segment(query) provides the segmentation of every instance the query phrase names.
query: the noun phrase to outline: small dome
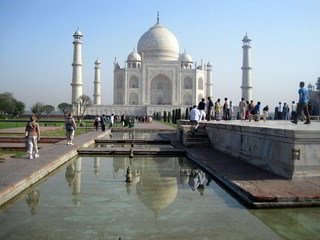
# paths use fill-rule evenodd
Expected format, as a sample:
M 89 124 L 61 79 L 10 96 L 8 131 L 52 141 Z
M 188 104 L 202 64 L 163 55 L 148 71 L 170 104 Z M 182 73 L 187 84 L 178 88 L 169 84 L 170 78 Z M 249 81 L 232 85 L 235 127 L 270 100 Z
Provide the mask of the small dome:
M 177 38 L 166 28 L 162 26 L 158 22 L 140 37 L 138 44 L 138 52 L 141 56 L 143 52 L 143 58 L 149 60 L 162 60 L 177 61 L 179 56 L 179 44 Z
M 141 57 L 138 53 L 134 51 L 135 52 L 131 52 L 128 56 L 127 61 L 141 61 Z
M 181 62 L 185 62 L 192 63 L 193 62 L 192 58 L 189 54 L 183 53 L 180 58 L 181 60 Z
M 81 32 L 78 30 L 74 33 L 73 37 L 74 36 L 81 36 L 82 37 L 83 36 Z
M 101 64 L 101 62 L 98 58 L 95 62 L 96 65 Z

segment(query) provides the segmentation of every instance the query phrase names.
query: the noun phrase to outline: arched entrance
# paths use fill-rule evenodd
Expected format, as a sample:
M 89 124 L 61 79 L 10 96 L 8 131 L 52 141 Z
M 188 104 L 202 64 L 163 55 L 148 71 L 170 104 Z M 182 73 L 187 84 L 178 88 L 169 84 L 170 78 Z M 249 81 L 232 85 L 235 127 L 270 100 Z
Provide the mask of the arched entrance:
M 172 103 L 172 84 L 170 78 L 165 75 L 161 74 L 158 75 L 152 79 L 151 83 L 150 96 L 150 104 L 155 105 L 171 105 Z

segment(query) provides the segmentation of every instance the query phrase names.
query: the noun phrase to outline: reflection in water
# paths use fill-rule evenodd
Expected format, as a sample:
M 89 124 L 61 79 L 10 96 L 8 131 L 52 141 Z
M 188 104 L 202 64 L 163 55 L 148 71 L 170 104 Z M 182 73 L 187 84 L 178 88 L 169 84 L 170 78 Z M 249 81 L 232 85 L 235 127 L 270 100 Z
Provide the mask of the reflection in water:
M 94 172 L 95 176 L 98 176 L 99 174 L 100 161 L 100 157 L 94 157 Z
M 68 183 L 69 187 L 72 187 L 73 203 L 75 205 L 80 205 L 81 199 L 81 195 L 80 197 L 81 191 L 81 157 L 80 157 L 66 167 L 66 172 L 65 174 L 66 180 Z
M 285 239 L 319 239 L 320 227 L 319 220 L 320 212 L 317 208 L 273 210 L 268 209 L 248 211 L 216 184 L 212 180 L 211 176 L 203 173 L 199 168 L 185 158 L 151 157 L 140 158 L 136 157 L 131 160 L 127 157 L 100 156 L 100 160 L 93 157 L 82 157 L 68 164 L 63 172 L 59 169 L 56 174 L 37 186 L 39 190 L 31 189 L 19 200 L 14 205 L 2 209 L 0 213 L 0 239 L 24 240 L 43 239 L 120 239 L 186 239 L 247 239 L 272 240 L 281 239 L 275 232 L 279 233 Z M 125 183 L 125 171 L 129 166 L 132 171 L 132 183 Z M 99 175 L 95 176 L 93 172 L 94 164 L 99 170 Z M 74 206 L 71 202 L 70 198 L 77 204 L 81 203 L 82 207 Z M 30 218 L 30 209 L 32 214 L 37 214 Z M 70 193 L 66 193 L 66 189 L 70 189 Z M 41 191 L 41 204 L 39 201 Z
M 209 186 L 210 182 L 213 180 L 211 175 L 203 172 L 202 170 L 198 168 L 194 165 L 187 161 L 183 158 L 179 158 L 178 162 L 180 167 L 179 172 L 179 183 L 183 185 L 183 186 L 188 185 L 192 190 L 193 191 L 197 190 L 200 194 L 201 196 L 204 194 L 205 186 Z
M 177 161 L 172 161 L 168 158 L 169 161 L 164 161 L 164 159 L 156 158 L 151 159 L 141 159 L 140 167 L 141 171 L 141 176 L 140 180 L 137 184 L 136 189 L 137 195 L 140 201 L 144 203 L 156 216 L 174 201 L 177 195 L 178 190 L 177 173 L 178 168 Z
M 66 180 L 68 183 L 69 187 L 71 187 L 72 186 L 75 179 L 75 169 L 74 162 L 71 163 L 71 164 L 66 167 L 66 171 L 65 176 Z
M 32 215 L 36 214 L 39 203 L 40 197 L 40 191 L 36 188 L 34 189 L 26 195 L 26 202 L 30 209 Z
M 114 132 L 110 133 L 104 137 L 107 139 L 159 139 L 158 132 L 138 132 L 132 131 L 134 132 Z
M 258 218 L 285 239 L 320 239 L 320 226 L 319 222 L 320 216 L 320 212 L 310 208 L 298 208 L 294 209 L 271 209 L 251 210 L 251 213 Z M 316 235 L 319 238 L 315 238 Z

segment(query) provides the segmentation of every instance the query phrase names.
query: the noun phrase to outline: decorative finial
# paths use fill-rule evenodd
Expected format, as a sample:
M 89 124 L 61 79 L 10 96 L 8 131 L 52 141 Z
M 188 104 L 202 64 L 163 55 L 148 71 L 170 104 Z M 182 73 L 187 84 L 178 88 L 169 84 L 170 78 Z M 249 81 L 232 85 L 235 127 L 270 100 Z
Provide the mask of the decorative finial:
M 135 52 L 135 46 L 133 49 L 133 52 Z
M 184 48 L 184 54 L 186 54 L 186 48 Z
M 159 10 L 157 13 L 157 24 L 159 24 Z
M 77 31 L 79 31 L 79 26 L 77 26 Z

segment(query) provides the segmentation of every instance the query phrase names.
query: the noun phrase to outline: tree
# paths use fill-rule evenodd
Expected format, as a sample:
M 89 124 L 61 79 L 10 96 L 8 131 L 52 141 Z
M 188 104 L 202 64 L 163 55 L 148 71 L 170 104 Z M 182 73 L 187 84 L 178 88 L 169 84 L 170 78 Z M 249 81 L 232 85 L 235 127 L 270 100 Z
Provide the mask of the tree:
M 47 116 L 48 118 L 48 115 L 54 111 L 55 110 L 54 106 L 50 105 L 45 105 L 44 104 L 43 109 Z
M 78 99 L 77 103 L 76 103 L 78 107 L 78 110 L 81 117 L 82 120 L 84 115 L 84 114 L 87 108 L 92 105 L 92 101 L 90 97 L 86 95 L 81 95 Z M 79 119 L 79 116 L 78 117 Z
M 61 103 L 57 106 L 59 110 L 63 112 L 64 116 L 65 115 L 70 112 L 72 112 L 72 105 L 67 103 L 63 103 L 65 102 Z
M 36 114 L 36 116 L 38 120 L 40 119 L 42 114 L 44 111 L 44 104 L 41 102 L 36 102 L 30 109 L 35 116 Z
M 25 105 L 24 103 L 19 101 L 13 97 L 13 94 L 8 92 L 3 92 L 5 93 L 0 94 L 0 114 L 15 116 L 17 116 L 23 113 L 25 109 Z
M 167 120 L 167 113 L 168 112 L 164 111 L 163 120 L 165 123 Z
M 25 104 L 23 102 L 19 101 L 16 102 L 15 115 L 18 116 L 24 113 L 25 109 Z

